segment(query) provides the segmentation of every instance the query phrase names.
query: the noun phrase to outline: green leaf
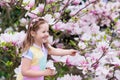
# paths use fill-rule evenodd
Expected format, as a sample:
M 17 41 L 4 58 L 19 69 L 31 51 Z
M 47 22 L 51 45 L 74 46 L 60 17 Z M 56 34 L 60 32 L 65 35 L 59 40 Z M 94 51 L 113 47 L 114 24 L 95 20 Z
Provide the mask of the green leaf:
M 70 40 L 70 45 L 75 46 L 76 46 L 76 43 L 72 40 Z
M 108 39 L 107 38 L 106 34 L 105 36 L 104 34 L 104 40 Z
M 7 61 L 5 65 L 8 67 L 12 66 L 13 64 L 13 62 L 9 61 Z

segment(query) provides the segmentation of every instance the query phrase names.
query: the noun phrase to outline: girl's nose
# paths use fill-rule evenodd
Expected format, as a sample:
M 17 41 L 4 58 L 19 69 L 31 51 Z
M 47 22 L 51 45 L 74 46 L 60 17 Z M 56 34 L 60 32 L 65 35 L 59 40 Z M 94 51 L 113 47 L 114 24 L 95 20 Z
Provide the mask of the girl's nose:
M 46 33 L 47 38 L 49 35 L 49 33 Z

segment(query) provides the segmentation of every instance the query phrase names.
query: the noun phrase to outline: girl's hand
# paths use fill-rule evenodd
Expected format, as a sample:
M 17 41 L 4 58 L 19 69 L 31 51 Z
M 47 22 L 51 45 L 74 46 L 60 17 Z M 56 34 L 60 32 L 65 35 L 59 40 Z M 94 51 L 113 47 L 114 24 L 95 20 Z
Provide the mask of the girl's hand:
M 52 69 L 48 68 L 46 70 L 47 75 L 50 76 L 48 75 L 52 76 L 56 74 L 56 71 Z
M 70 54 L 71 56 L 75 56 L 78 51 L 73 49 L 70 49 Z

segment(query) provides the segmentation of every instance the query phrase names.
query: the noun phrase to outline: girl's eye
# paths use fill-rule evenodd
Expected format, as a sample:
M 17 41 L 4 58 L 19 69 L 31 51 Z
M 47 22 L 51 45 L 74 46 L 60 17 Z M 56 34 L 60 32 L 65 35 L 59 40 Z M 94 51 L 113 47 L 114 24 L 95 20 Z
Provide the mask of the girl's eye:
M 45 31 L 42 32 L 45 33 Z
M 43 33 L 47 33 L 45 32 L 49 33 L 49 31 L 43 31 Z

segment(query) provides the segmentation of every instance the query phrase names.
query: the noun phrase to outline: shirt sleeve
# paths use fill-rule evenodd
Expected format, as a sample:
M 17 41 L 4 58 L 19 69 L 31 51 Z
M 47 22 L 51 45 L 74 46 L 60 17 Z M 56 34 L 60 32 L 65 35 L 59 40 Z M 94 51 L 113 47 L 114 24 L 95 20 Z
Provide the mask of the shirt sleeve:
M 22 58 L 27 58 L 32 60 L 33 58 L 33 53 L 29 50 L 25 52 L 24 52 L 22 56 Z

